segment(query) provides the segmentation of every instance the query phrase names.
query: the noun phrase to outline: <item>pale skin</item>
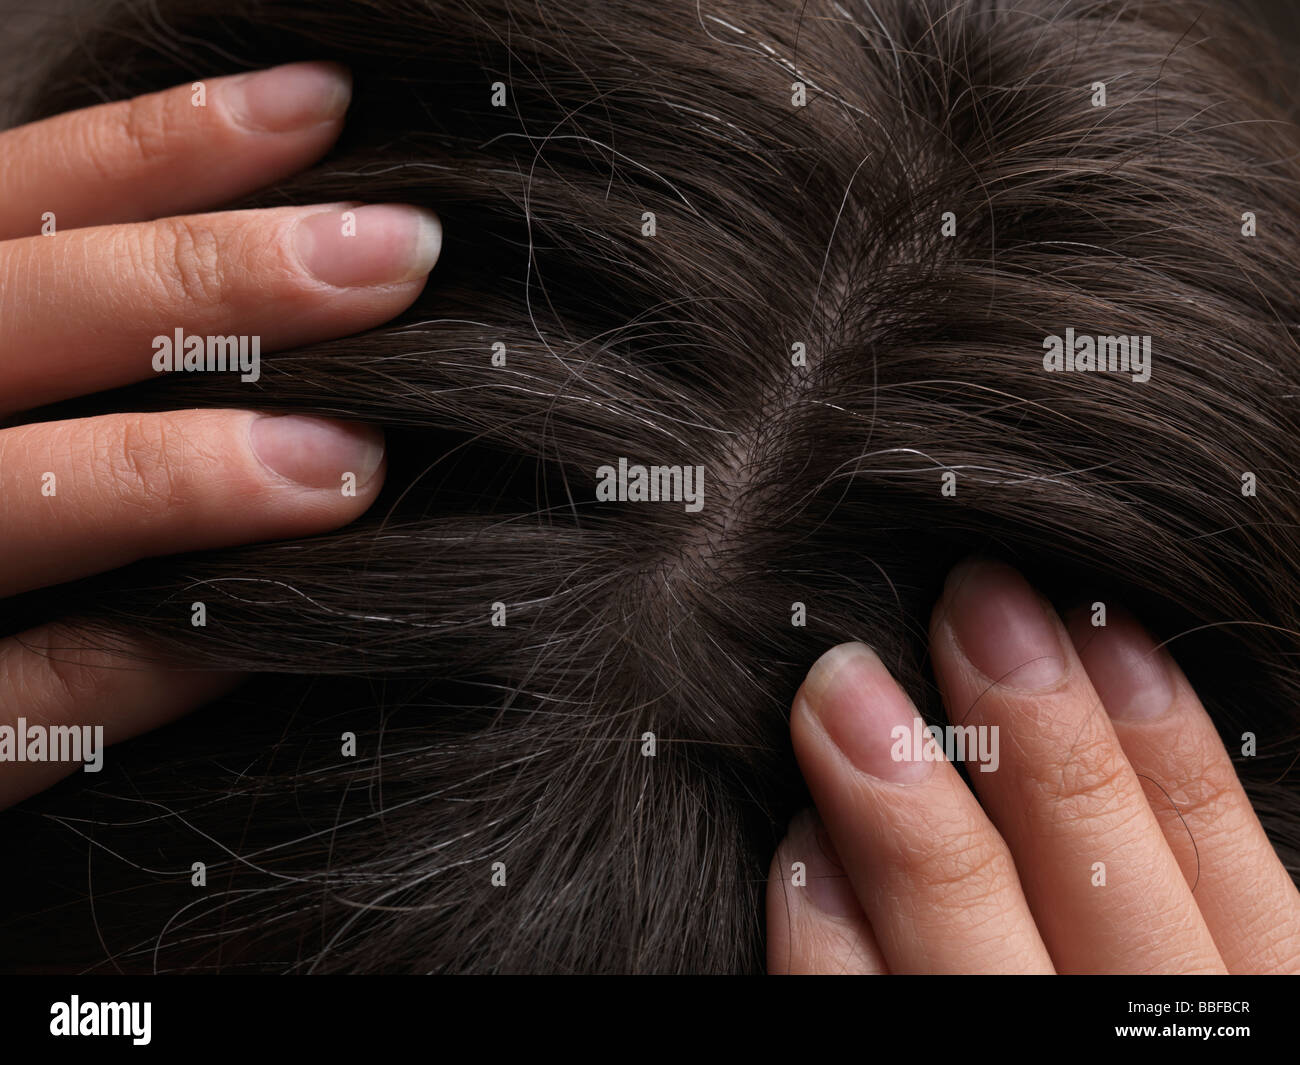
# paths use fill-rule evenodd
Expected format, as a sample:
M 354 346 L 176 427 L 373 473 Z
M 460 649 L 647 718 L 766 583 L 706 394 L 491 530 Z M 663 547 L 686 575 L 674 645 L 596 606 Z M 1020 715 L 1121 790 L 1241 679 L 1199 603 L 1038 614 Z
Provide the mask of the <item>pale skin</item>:
M 932 623 L 932 655 L 947 709 L 964 723 L 1001 728 L 1000 764 L 994 773 L 973 772 L 974 793 L 944 760 L 890 768 L 862 748 L 889 736 L 875 710 L 911 707 L 880 661 L 861 646 L 837 648 L 818 662 L 794 701 L 792 744 L 818 810 L 799 817 L 773 860 L 768 896 L 769 968 L 774 972 L 1300 972 L 1300 896 L 1268 843 L 1207 714 L 1172 659 L 1122 614 L 1103 629 L 1041 613 L 1054 640 L 1045 654 L 1014 657 L 1027 640 L 1027 588 L 1011 570 L 965 568 L 953 576 Z M 421 291 L 441 244 L 436 217 L 401 205 L 334 204 L 235 212 L 215 208 L 315 162 L 340 133 L 350 88 L 346 72 L 326 64 L 296 64 L 260 75 L 206 79 L 200 108 L 193 84 L 0 132 L 0 403 L 4 416 L 152 376 L 152 337 L 171 333 L 260 335 L 263 353 L 372 328 L 405 309 Z M 100 573 L 148 556 L 318 533 L 351 521 L 373 503 L 385 473 L 382 436 L 371 428 L 316 419 L 262 418 L 251 409 L 113 415 L 0 429 L 0 596 Z M 0 642 L 0 724 L 102 725 L 109 745 L 168 722 L 229 690 L 238 675 L 135 665 L 83 648 L 47 626 Z M 0 764 L 0 808 L 23 800 L 79 767 L 63 763 Z M 1000 647 L 1002 663 L 991 675 L 971 662 L 971 646 Z M 343 211 L 354 211 L 356 237 L 342 236 Z M 808 887 L 791 885 L 792 864 L 804 864 Z M 974 580 L 980 587 L 977 605 L 957 601 Z M 355 495 L 339 491 L 346 473 L 355 475 Z
M 1182 671 L 1131 617 L 1113 608 L 1101 627 L 1092 608 L 1060 618 L 1009 566 L 976 561 L 955 569 L 931 618 L 930 650 L 949 722 L 999 728 L 999 764 L 989 773 L 970 763 L 973 791 L 946 759 L 913 759 L 892 727 L 912 721 L 916 710 L 877 656 L 861 644 L 840 645 L 817 662 L 794 700 L 790 725 L 794 749 L 816 808 L 796 818 L 772 862 L 767 899 L 769 972 L 780 973 L 1300 973 L 1300 896 L 1268 840 L 1240 784 L 1228 752 Z

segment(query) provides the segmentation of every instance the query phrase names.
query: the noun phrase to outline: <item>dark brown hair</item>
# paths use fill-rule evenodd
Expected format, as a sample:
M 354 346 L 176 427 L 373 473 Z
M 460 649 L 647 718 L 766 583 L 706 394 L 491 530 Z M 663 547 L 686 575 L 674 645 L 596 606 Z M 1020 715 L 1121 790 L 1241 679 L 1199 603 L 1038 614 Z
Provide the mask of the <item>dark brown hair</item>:
M 931 721 L 943 718 L 925 663 L 926 620 L 949 564 L 973 550 L 1009 557 L 1058 600 L 1123 601 L 1169 641 L 1236 755 L 1251 732 L 1259 753 L 1236 760 L 1251 799 L 1290 870 L 1300 873 L 1300 799 L 1297 795 L 1300 392 L 1300 142 L 1271 44 L 1222 6 L 1169 0 L 551 0 L 161 1 L 113 4 L 84 21 L 35 85 L 25 119 L 214 75 L 303 58 L 340 60 L 354 72 L 355 96 L 342 142 L 322 164 L 243 205 L 394 199 L 437 209 L 447 244 L 427 291 L 402 320 L 364 335 L 266 356 L 256 385 L 220 375 L 174 375 L 56 412 L 218 406 L 310 411 L 379 423 L 389 432 L 390 472 L 382 499 L 352 527 L 310 539 L 163 559 L 5 604 L 6 632 L 59 616 L 145 633 L 187 663 L 270 673 L 188 721 L 115 749 L 98 779 L 82 775 L 4 817 L 6 854 L 23 853 L 0 924 L 17 964 L 184 971 L 741 971 L 762 969 L 761 899 L 769 858 L 789 816 L 807 801 L 786 737 L 789 702 L 809 664 L 830 645 L 853 638 L 875 646 Z M 705 506 L 597 500 L 596 470 L 619 462 L 703 466 Z M 1048 372 L 1044 339 L 1067 331 L 1152 338 L 1151 379 L 1115 372 Z M 207 604 L 207 627 L 190 625 L 192 602 Z M 61 954 L 36 930 L 63 927 Z M 357 734 L 357 757 L 341 755 L 342 733 Z

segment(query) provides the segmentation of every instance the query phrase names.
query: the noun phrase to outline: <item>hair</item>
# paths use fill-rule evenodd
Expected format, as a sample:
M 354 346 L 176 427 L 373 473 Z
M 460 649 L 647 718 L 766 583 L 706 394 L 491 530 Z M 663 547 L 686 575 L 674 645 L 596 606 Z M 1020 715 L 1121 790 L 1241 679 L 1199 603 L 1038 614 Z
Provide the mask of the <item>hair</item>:
M 446 246 L 425 293 L 402 318 L 364 334 L 264 356 L 261 379 L 179 374 L 34 414 L 238 406 L 368 420 L 387 430 L 390 470 L 380 501 L 347 528 L 305 539 L 163 558 L 5 603 L 4 632 L 63 617 L 103 645 L 131 632 L 187 666 L 257 671 L 260 676 L 220 705 L 115 749 L 103 773 L 71 779 L 0 820 L 7 852 L 27 854 L 0 921 L 16 965 L 127 971 L 761 971 L 767 864 L 791 814 L 809 802 L 788 742 L 789 702 L 812 661 L 850 638 L 872 644 L 932 722 L 944 717 L 926 659 L 927 619 L 949 565 L 972 551 L 1009 558 L 1058 601 L 1123 601 L 1170 644 L 1235 755 L 1250 732 L 1259 752 L 1235 760 L 1249 796 L 1290 872 L 1300 875 L 1298 606 L 1299 601 L 1300 141 L 1276 46 L 1224 5 L 1163 0 L 554 0 L 530 4 L 499 0 L 131 0 L 63 25 L 22 119 L 294 59 L 337 59 L 354 72 L 354 100 L 341 141 L 323 162 L 237 206 L 364 200 L 425 204 L 442 215 Z M 704 507 L 597 499 L 598 470 L 619 462 L 703 467 Z M 1064 331 L 1152 338 L 1151 376 L 1046 370 L 1044 346 Z M 207 887 L 191 886 L 191 863 L 206 863 Z M 206 628 L 189 624 L 194 601 L 207 604 Z

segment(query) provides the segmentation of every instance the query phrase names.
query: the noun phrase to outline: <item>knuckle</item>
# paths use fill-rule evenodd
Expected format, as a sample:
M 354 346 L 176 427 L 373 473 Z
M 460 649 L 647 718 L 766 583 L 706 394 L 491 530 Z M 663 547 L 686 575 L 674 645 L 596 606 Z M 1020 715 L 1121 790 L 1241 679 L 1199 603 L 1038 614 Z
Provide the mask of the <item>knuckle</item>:
M 126 107 L 122 108 L 118 132 L 134 160 L 147 165 L 164 161 L 173 155 L 177 134 L 172 116 L 166 104 L 166 96 L 150 95 L 127 100 Z
M 142 228 L 148 231 L 147 246 L 142 251 L 141 259 L 161 284 L 166 299 L 173 304 L 178 300 L 185 303 L 212 305 L 221 304 L 225 285 L 223 248 L 217 234 L 197 221 L 183 218 L 172 218 Z
M 25 715 L 47 721 L 57 721 L 65 718 L 67 709 L 99 701 L 104 692 L 107 678 L 104 671 L 93 668 L 87 660 L 84 651 L 61 635 L 62 631 L 50 626 L 43 626 L 25 633 L 18 649 L 5 654 L 5 670 L 11 694 Z
M 1205 775 L 1183 782 L 1172 798 L 1167 788 L 1151 786 L 1148 792 L 1149 801 L 1158 812 L 1170 811 L 1189 824 L 1205 825 L 1212 832 L 1221 815 L 1227 813 L 1237 801 L 1239 790 L 1235 774 L 1226 774 L 1216 769 L 1207 769 Z
M 128 100 L 122 107 L 111 112 L 116 119 L 112 137 L 109 141 L 110 151 L 129 163 L 150 165 L 167 160 L 175 153 L 178 136 L 175 123 L 165 97 L 160 95 L 145 95 Z
M 44 657 L 45 668 L 42 673 L 48 680 L 48 685 L 43 685 L 42 701 L 53 707 L 75 707 L 90 703 L 98 702 L 104 687 L 104 674 L 82 662 L 79 656 L 54 649 Z M 56 716 L 55 711 L 49 710 L 50 717 Z
M 1228 759 L 1216 756 L 1216 752 L 1202 744 L 1189 751 L 1184 751 L 1178 760 L 1176 778 L 1143 783 L 1153 807 L 1159 811 L 1167 808 L 1175 810 L 1185 819 L 1204 825 L 1211 830 L 1242 796 L 1236 771 Z
M 971 830 L 965 832 L 934 837 L 935 846 L 927 846 L 924 853 L 917 854 L 911 873 L 912 880 L 929 889 L 958 892 L 967 902 L 995 895 L 1012 876 L 1013 864 L 1005 846 L 988 838 L 983 832 Z
M 1029 783 L 1035 803 L 1050 808 L 1054 820 L 1070 821 L 1092 816 L 1101 810 L 1121 808 L 1132 796 L 1131 777 L 1126 762 L 1104 735 L 1071 747 L 1063 758 L 1029 769 Z
M 112 438 L 104 441 L 98 451 L 103 457 L 111 490 L 120 498 L 149 510 L 164 510 L 186 503 L 185 479 L 182 474 L 183 466 L 176 449 L 172 431 L 165 417 L 154 415 L 141 415 L 124 418 L 115 425 Z

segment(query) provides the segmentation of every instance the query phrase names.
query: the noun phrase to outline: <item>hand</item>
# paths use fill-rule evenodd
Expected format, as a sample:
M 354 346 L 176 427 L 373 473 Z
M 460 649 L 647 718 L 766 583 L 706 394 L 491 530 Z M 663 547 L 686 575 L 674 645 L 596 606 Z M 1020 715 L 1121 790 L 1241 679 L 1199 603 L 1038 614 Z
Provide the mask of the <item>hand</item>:
M 349 75 L 333 65 L 303 63 L 201 83 L 60 116 L 0 133 L 0 413 L 9 413 L 154 376 L 155 337 L 256 335 L 264 352 L 370 328 L 399 313 L 419 295 L 440 248 L 438 219 L 412 207 L 339 205 L 185 214 L 244 195 L 315 161 L 339 135 L 350 94 Z M 383 480 L 384 453 L 381 433 L 363 426 L 295 416 L 271 417 L 239 409 L 108 416 L 23 426 L 0 431 L 0 596 L 67 581 L 149 556 L 315 533 L 349 522 L 371 505 Z M 107 744 L 158 725 L 219 694 L 238 679 L 228 674 L 131 667 L 43 627 L 0 642 L 0 726 L 102 725 Z M 0 807 L 11 804 L 81 767 L 79 762 L 0 761 Z M 352 209 L 355 236 L 345 234 L 340 214 Z M 355 476 L 355 495 L 341 491 L 345 472 Z
M 1066 627 L 1013 569 L 980 561 L 955 569 L 932 618 L 933 665 L 950 722 L 975 728 L 964 736 L 973 793 L 949 761 L 917 758 L 915 709 L 876 656 L 860 643 L 835 647 L 815 664 L 794 701 L 791 728 L 795 752 L 818 810 L 797 817 L 773 861 L 768 890 L 769 971 L 800 973 L 1300 973 L 1300 896 L 1254 814 L 1214 726 L 1181 671 L 1132 619 L 1111 609 L 1105 627 L 1093 627 L 1089 613 L 1072 615 Z

